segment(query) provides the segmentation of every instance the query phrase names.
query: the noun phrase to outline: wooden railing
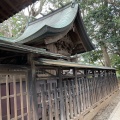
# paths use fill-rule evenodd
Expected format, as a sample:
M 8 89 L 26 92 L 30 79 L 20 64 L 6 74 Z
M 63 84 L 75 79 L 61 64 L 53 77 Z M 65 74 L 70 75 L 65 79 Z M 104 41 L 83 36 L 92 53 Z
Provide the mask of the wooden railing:
M 27 72 L 26 70 L 22 69 L 13 69 L 9 67 L 8 68 L 2 67 L 0 70 L 0 120 L 30 120 L 29 116 L 30 116 L 29 98 L 28 89 Z
M 36 82 L 37 95 L 38 107 L 38 116 L 40 120 L 81 120 L 85 119 L 88 120 L 84 117 L 88 114 L 89 116 L 90 111 L 96 108 L 97 110 L 93 112 L 95 112 L 101 107 L 98 107 L 106 102 L 104 101 L 108 101 L 110 96 L 111 97 L 115 94 L 118 89 L 118 85 L 116 77 L 116 74 L 114 69 L 88 69 L 64 68 L 56 68 L 58 67 L 52 68 L 43 68 L 42 66 L 42 69 L 38 68 L 36 72 L 36 77 L 37 75 Z
M 111 98 L 117 93 L 118 89 L 118 84 L 115 71 L 114 69 L 80 68 L 56 67 L 40 66 L 36 68 L 35 76 L 32 76 L 33 69 L 20 69 L 15 67 L 13 68 L 7 67 L 9 68 L 0 69 L 0 120 L 15 120 L 19 119 L 26 120 L 79 120 L 90 120 L 99 110 L 99 109 L 108 104 Z M 34 78 L 36 79 L 31 79 Z

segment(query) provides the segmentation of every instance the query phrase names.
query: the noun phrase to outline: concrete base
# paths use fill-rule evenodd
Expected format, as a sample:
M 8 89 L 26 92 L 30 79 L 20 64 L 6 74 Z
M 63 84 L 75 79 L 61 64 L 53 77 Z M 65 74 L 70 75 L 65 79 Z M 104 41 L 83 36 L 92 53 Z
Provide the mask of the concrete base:
M 74 118 L 75 119 L 69 119 L 72 120 L 92 120 L 94 117 L 99 111 L 101 109 L 105 107 L 110 103 L 111 99 L 112 99 L 118 94 L 119 90 L 115 90 L 115 91 L 108 95 L 104 98 L 100 100 L 100 101 L 96 103 L 91 107 L 83 113 L 82 113 Z M 120 119 L 109 119 L 112 120 L 120 120 Z M 119 107 L 120 109 L 120 106 Z M 120 110 L 119 111 L 120 113 Z
M 115 109 L 113 111 L 108 120 L 120 120 L 120 102 L 119 102 Z

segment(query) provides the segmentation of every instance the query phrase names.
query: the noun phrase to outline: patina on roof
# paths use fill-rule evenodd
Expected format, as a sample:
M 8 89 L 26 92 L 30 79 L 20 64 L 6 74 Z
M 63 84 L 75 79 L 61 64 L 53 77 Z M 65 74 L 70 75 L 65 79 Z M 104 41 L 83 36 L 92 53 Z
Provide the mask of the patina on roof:
M 19 38 L 15 40 L 15 42 L 24 43 L 26 43 L 30 41 L 30 42 L 33 41 L 39 37 L 43 37 L 47 35 L 48 34 L 52 36 L 60 33 L 61 32 L 65 31 L 66 29 L 70 29 L 70 27 L 74 20 L 76 16 L 78 10 L 78 6 L 77 3 L 73 9 L 71 6 L 71 4 L 70 4 L 66 6 L 53 12 L 52 13 L 47 15 L 47 16 L 41 18 L 29 24 L 29 25 L 24 32 Z
M 71 30 L 71 27 L 72 29 L 74 22 L 77 25 L 78 33 L 80 37 L 82 44 L 83 42 L 82 48 L 85 48 L 83 49 L 78 51 L 77 53 L 80 53 L 93 50 L 94 48 L 91 42 L 88 37 L 85 29 L 84 26 L 81 16 L 80 9 L 77 3 L 74 7 L 71 7 L 71 4 L 69 4 L 65 6 L 43 17 L 33 22 L 29 23 L 28 27 L 26 29 L 22 35 L 18 38 L 13 40 L 13 39 L 6 38 L 4 37 L 0 37 L 0 41 L 1 40 L 8 42 L 6 41 L 13 43 L 13 44 L 16 43 L 29 45 L 34 42 L 39 43 L 49 36 L 53 36 L 53 37 L 64 33 L 65 32 Z M 73 53 L 76 54 L 76 53 L 77 52 Z
M 80 9 L 78 5 L 79 4 L 75 4 L 74 8 L 73 6 L 72 8 L 71 4 L 69 4 L 55 11 L 50 14 L 35 21 L 29 24 L 29 25 L 21 36 L 15 40 L 13 41 L 16 42 L 24 44 L 28 44 L 28 45 L 33 43 L 37 43 L 44 42 L 42 41 L 48 37 L 51 37 L 56 36 L 60 34 L 63 34 L 63 32 L 68 31 L 69 31 L 75 22 L 77 25 L 78 32 L 79 36 L 80 34 L 81 40 L 86 49 L 78 52 L 80 53 L 93 50 L 94 48 L 86 32 L 81 16 Z

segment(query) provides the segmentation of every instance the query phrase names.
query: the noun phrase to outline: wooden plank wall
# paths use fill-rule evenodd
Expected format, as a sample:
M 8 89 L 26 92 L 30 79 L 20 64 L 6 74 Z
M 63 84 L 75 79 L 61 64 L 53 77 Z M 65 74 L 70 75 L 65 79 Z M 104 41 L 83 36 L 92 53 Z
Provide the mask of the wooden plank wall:
M 16 70 L 11 70 L 5 69 L 7 70 L 0 70 L 0 120 L 30 120 L 29 103 L 28 87 L 27 78 L 27 72 L 18 69 Z
M 93 107 L 95 108 L 97 103 L 101 104 L 103 102 L 99 103 L 99 102 L 116 90 L 118 90 L 118 85 L 116 77 L 115 70 L 109 70 L 81 69 L 70 69 L 58 68 L 56 72 L 57 72 L 57 75 L 53 77 L 47 76 L 48 77 L 45 76 L 43 81 L 43 74 L 41 79 L 40 75 L 41 76 L 39 71 L 41 71 L 42 70 L 38 68 L 36 72 L 37 79 L 36 86 L 37 93 L 38 109 L 38 115 L 40 120 L 83 120 L 83 116 L 84 116 L 89 113 L 89 110 Z M 50 69 L 48 68 L 44 68 L 48 70 Z

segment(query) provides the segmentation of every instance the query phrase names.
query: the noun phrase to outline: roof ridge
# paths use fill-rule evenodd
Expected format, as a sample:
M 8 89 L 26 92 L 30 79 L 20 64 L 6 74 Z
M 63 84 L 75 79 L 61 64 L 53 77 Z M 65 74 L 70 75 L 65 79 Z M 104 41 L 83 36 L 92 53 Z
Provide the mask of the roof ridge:
M 72 2 L 68 3 L 65 5 L 51 12 L 44 16 L 39 18 L 34 21 L 28 23 L 28 26 L 38 22 L 47 18 L 57 13 L 62 11 L 67 8 L 70 7 Z

